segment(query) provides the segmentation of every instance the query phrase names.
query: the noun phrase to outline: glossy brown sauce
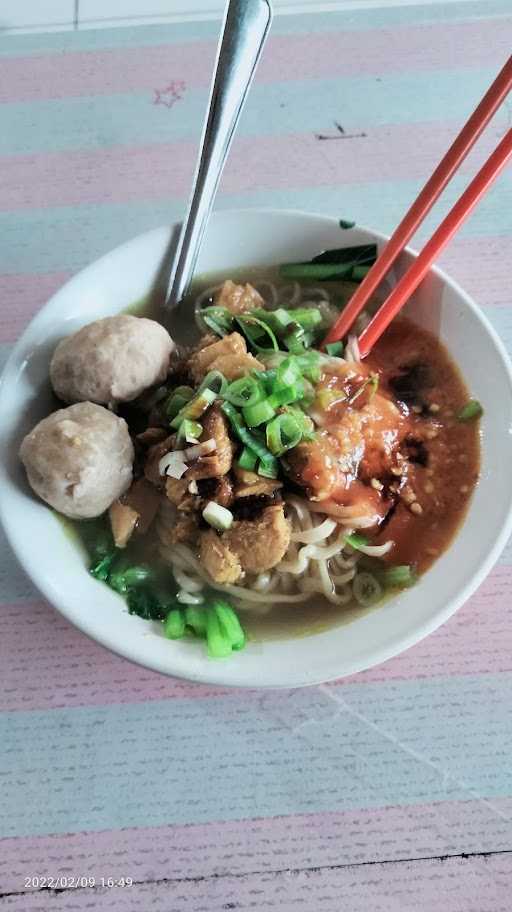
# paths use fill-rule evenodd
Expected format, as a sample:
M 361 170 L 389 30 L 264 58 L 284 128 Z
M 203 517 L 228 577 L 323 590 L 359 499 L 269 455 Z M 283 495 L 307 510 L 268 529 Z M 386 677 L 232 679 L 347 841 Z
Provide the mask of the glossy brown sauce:
M 469 393 L 459 372 L 445 348 L 434 335 L 403 319 L 392 324 L 366 361 L 369 367 L 379 373 L 381 385 L 391 393 L 389 382 L 404 366 L 418 364 L 428 366 L 428 378 L 421 397 L 431 407 L 418 414 L 418 406 L 406 406 L 407 418 L 413 443 L 409 451 L 414 460 L 414 440 L 422 444 L 419 462 L 409 461 L 407 483 L 422 511 L 420 515 L 413 513 L 401 497 L 398 507 L 380 535 L 383 540 L 393 539 L 395 543 L 386 560 L 394 564 L 414 563 L 420 573 L 426 570 L 449 545 L 464 517 L 479 474 L 480 456 L 479 422 L 460 423 L 456 416 L 469 399 Z

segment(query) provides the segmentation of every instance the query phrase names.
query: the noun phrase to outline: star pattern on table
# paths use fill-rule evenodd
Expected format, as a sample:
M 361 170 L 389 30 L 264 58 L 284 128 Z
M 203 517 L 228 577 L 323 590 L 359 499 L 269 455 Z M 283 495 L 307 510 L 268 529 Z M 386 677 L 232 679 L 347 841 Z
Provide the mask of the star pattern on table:
M 172 80 L 165 88 L 159 89 L 158 88 L 154 89 L 154 95 L 153 104 L 165 106 L 170 109 L 174 106 L 174 104 L 183 98 L 184 93 L 186 86 L 185 82 L 180 80 Z

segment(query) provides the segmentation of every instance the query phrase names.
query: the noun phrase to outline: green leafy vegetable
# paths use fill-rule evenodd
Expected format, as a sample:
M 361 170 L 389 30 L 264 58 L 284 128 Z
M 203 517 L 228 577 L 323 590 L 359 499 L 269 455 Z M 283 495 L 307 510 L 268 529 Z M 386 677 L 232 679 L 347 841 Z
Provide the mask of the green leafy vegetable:
M 232 646 L 230 641 L 221 626 L 216 611 L 210 607 L 207 612 L 207 625 L 206 630 L 208 655 L 212 658 L 224 658 L 232 654 Z
M 147 620 L 164 620 L 169 611 L 169 605 L 165 603 L 155 595 L 151 590 L 144 588 L 130 590 L 126 595 L 129 614 L 130 613 Z
M 185 614 L 183 610 L 179 609 L 172 609 L 165 619 L 163 627 L 164 635 L 169 639 L 179 639 L 183 637 L 185 633 Z
M 340 228 L 346 230 L 350 229 L 354 227 L 355 227 L 356 222 L 342 219 L 339 219 L 339 224 Z
M 194 635 L 205 638 L 207 626 L 206 611 L 203 607 L 189 605 L 184 610 L 186 627 L 191 629 Z
M 243 648 L 245 644 L 245 635 L 237 615 L 230 604 L 226 601 L 222 600 L 214 600 L 212 607 L 216 614 L 222 634 L 227 638 L 230 643 L 232 649 L 239 650 Z
M 106 582 L 109 576 L 111 567 L 113 562 L 117 556 L 117 549 L 113 549 L 110 553 L 105 554 L 91 566 L 89 572 L 95 579 Z
M 373 244 L 367 244 L 328 250 L 315 257 L 308 263 L 285 264 L 279 268 L 281 275 L 287 278 L 298 279 L 334 280 L 341 279 L 359 282 L 363 277 L 361 269 L 371 267 L 377 258 L 377 246 Z

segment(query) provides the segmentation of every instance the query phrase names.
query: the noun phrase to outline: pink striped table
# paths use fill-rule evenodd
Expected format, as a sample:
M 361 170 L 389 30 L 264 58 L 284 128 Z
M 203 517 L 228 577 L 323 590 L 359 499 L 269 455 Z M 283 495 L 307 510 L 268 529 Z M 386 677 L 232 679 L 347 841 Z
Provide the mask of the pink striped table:
M 442 629 L 407 653 L 373 670 L 327 686 L 292 692 L 241 692 L 171 680 L 121 661 L 78 633 L 40 599 L 3 542 L 0 551 L 1 688 L 0 695 L 0 907 L 27 912 L 54 910 L 193 910 L 305 909 L 389 912 L 509 912 L 512 883 L 512 554 L 509 549 L 474 598 Z M 0 41 L 0 361 L 43 302 L 80 267 L 130 236 L 181 216 L 190 183 L 217 35 L 214 22 L 6 38 Z M 392 228 L 511 49 L 512 17 L 509 0 L 462 0 L 456 3 L 395 7 L 277 18 L 221 187 L 219 207 L 274 205 L 332 213 L 387 231 Z M 512 300 L 509 277 L 512 248 L 511 174 L 507 172 L 447 252 L 442 263 L 480 303 L 512 351 Z M 424 238 L 473 170 L 509 126 L 510 108 L 503 108 L 417 240 Z

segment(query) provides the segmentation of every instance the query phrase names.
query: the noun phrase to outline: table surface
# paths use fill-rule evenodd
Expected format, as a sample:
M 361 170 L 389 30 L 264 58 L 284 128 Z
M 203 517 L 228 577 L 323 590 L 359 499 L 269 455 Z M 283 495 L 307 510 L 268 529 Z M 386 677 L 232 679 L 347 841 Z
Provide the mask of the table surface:
M 74 629 L 40 598 L 2 541 L 0 552 L 1 693 L 0 732 L 0 907 L 13 910 L 295 910 L 506 912 L 512 883 L 512 659 L 511 550 L 507 551 L 479 592 L 439 631 L 401 656 L 366 673 L 325 686 L 295 691 L 257 692 L 196 686 L 154 674 L 114 657 Z M 4 359 L 31 315 L 78 269 L 132 235 L 180 217 L 190 183 L 215 46 L 215 23 L 9 38 L 0 43 L 0 353 Z M 512 42 L 511 0 L 488 0 L 439 6 L 354 10 L 341 14 L 277 18 L 221 187 L 219 207 L 267 205 L 317 210 L 391 231 L 509 52 Z M 441 261 L 479 303 L 512 349 L 512 216 L 510 171 L 495 186 Z M 424 239 L 471 172 L 510 125 L 512 107 L 505 105 L 420 235 Z M 92 878 L 96 886 L 54 892 L 37 877 Z M 108 878 L 132 877 L 133 887 L 101 885 Z

